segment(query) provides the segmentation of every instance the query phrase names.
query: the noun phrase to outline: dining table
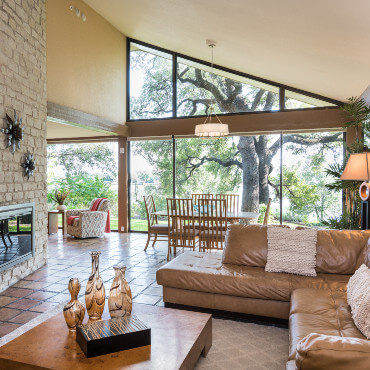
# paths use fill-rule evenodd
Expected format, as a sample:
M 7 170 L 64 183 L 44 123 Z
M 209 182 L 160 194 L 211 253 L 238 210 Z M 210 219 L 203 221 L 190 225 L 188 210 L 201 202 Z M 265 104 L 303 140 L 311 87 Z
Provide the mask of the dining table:
M 226 215 L 228 222 L 232 222 L 235 220 L 242 220 L 249 221 L 258 219 L 259 215 L 259 213 L 251 212 L 235 211 L 237 212 L 226 212 Z M 158 211 L 151 213 L 159 217 L 168 217 L 168 213 L 167 210 L 162 210 Z M 196 218 L 200 217 L 198 212 L 194 212 L 194 217 Z

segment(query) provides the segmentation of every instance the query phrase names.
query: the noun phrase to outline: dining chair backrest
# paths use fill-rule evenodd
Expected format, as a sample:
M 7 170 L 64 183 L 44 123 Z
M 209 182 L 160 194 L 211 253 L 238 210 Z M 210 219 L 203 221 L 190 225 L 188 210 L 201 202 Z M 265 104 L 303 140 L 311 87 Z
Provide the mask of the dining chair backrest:
M 263 225 L 267 226 L 269 217 L 271 204 L 272 199 L 270 198 L 269 198 L 265 213 L 264 218 Z
M 223 249 L 224 240 L 227 228 L 227 216 L 226 199 L 207 199 L 201 198 L 198 200 L 199 208 L 199 236 L 200 248 L 201 250 L 212 249 Z
M 194 247 L 198 232 L 195 227 L 196 218 L 194 214 L 193 201 L 192 199 L 176 198 L 167 198 L 167 208 L 169 231 L 168 233 L 169 237 L 169 245 L 177 247 Z
M 198 205 L 198 200 L 201 199 L 213 199 L 213 194 L 192 194 L 193 205 L 194 204 Z
M 224 199 L 226 200 L 226 204 L 227 212 L 230 212 L 235 213 L 239 211 L 239 194 L 216 194 L 216 199 Z
M 152 195 L 148 195 L 150 196 L 143 196 L 146 210 L 148 224 L 148 228 L 149 230 L 151 226 L 158 223 L 158 222 L 157 216 L 152 213 L 156 212 L 156 209 L 154 199 Z

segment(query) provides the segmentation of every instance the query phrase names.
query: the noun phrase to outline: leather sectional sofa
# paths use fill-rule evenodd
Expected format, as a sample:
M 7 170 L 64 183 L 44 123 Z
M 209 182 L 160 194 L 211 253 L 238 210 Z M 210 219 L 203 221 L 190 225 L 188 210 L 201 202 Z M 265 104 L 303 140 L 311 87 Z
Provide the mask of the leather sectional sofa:
M 368 242 L 370 231 L 355 231 L 319 230 L 317 236 L 316 277 L 279 273 L 264 272 L 267 259 L 267 227 L 256 225 L 245 226 L 239 225 L 231 225 L 228 230 L 223 254 L 215 253 L 185 252 L 157 270 L 157 283 L 163 286 L 163 299 L 166 304 L 173 304 L 245 314 L 249 314 L 280 319 L 289 319 L 290 343 L 288 369 L 366 369 L 370 368 L 370 343 L 354 325 L 346 297 L 346 287 L 348 280 L 360 265 L 369 263 Z

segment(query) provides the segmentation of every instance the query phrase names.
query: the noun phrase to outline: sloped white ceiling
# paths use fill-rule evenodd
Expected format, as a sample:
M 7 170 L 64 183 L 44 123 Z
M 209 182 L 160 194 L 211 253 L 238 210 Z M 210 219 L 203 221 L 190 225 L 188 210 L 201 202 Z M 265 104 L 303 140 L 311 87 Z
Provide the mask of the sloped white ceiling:
M 309 0 L 155 0 L 84 0 L 125 35 L 140 40 L 201 59 L 209 59 L 209 52 L 204 41 L 209 38 L 217 41 L 215 52 L 215 62 L 221 65 L 342 101 L 351 96 L 361 94 L 370 83 L 370 0 Z

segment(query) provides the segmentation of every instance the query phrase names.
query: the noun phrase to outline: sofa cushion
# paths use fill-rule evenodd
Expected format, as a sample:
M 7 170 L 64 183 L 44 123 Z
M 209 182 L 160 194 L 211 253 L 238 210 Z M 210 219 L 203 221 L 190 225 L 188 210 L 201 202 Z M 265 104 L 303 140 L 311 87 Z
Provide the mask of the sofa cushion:
M 364 256 L 363 252 L 370 236 L 370 230 L 319 230 L 317 236 L 316 271 L 324 273 L 345 274 L 353 274 L 358 266 L 359 264 L 359 257 Z
M 349 337 L 366 339 L 357 328 L 353 322 L 349 306 L 347 304 L 345 290 L 321 289 L 304 288 L 294 290 L 291 297 L 289 322 L 290 338 L 290 348 L 289 359 L 294 359 L 298 342 L 311 333 L 345 337 Z
M 315 278 L 299 276 L 283 273 L 273 273 L 267 272 L 261 267 L 255 267 L 227 264 L 222 264 L 222 257 L 220 253 L 185 252 L 160 268 L 157 272 L 157 283 L 161 285 L 174 288 L 236 296 L 241 297 L 263 299 L 268 299 L 289 302 L 291 293 L 294 289 L 302 287 L 313 287 L 317 289 L 327 289 L 332 286 L 345 289 L 349 277 L 337 276 L 333 275 L 331 279 L 327 279 L 326 274 L 321 274 Z
M 332 336 L 314 333 L 311 333 L 299 342 L 297 346 L 295 364 L 297 369 L 312 369 L 339 370 L 346 370 L 351 369 L 364 370 L 370 368 L 370 341 L 362 339 L 348 337 Z
M 369 289 L 370 285 L 370 270 L 367 266 L 363 264 L 355 273 L 350 279 L 347 286 L 347 301 L 350 307 L 351 307 L 352 317 L 357 328 L 370 340 L 370 293 Z
M 247 225 L 233 224 L 228 227 L 225 241 L 225 245 L 223 253 L 223 262 L 229 264 L 250 266 L 261 267 L 265 267 L 267 260 L 267 227 L 260 225 Z
M 316 267 L 316 252 L 317 230 L 309 229 L 297 230 L 287 229 L 276 227 L 267 227 L 268 248 L 267 261 L 265 270 L 269 272 L 283 272 L 307 276 L 316 276 L 315 265 Z

